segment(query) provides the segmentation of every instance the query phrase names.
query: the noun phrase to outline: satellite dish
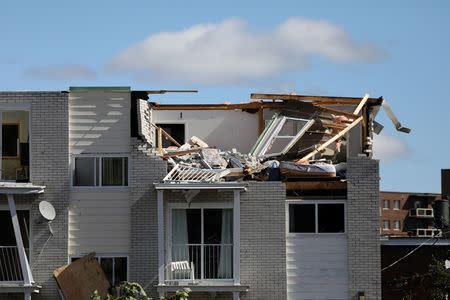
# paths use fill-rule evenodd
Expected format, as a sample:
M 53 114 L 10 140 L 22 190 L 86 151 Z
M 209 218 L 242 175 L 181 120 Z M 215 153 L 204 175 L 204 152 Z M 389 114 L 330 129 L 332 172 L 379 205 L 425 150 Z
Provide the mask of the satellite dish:
M 55 209 L 51 203 L 46 201 L 41 201 L 39 204 L 39 210 L 42 217 L 49 221 L 53 221 L 55 219 L 56 215 Z

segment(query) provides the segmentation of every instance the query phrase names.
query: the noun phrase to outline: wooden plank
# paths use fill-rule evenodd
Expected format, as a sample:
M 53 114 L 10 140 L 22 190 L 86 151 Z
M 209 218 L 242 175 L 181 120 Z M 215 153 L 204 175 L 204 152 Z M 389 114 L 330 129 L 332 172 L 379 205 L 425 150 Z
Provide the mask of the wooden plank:
M 258 110 L 258 136 L 261 135 L 265 128 L 265 125 L 263 112 L 263 107 L 260 107 Z
M 174 139 L 164 130 L 161 128 L 157 126 L 153 123 L 150 124 L 158 130 L 158 140 L 159 138 L 159 130 L 161 130 L 161 133 L 172 142 L 176 145 L 176 146 L 181 147 L 181 144 L 180 144 Z M 162 143 L 161 146 L 162 148 Z
M 326 122 L 322 122 L 322 125 L 327 128 L 333 128 L 341 130 L 342 129 L 346 128 L 348 125 L 334 123 Z
M 334 117 L 327 116 L 321 115 L 319 115 L 320 120 L 321 119 L 330 120 L 334 120 Z M 341 120 L 341 122 L 349 124 L 353 122 L 349 120 Z
M 346 102 L 350 105 L 351 104 L 357 105 L 361 101 L 361 97 L 349 97 L 327 96 L 321 96 L 301 95 L 297 95 L 275 94 L 262 94 L 252 93 L 250 97 L 252 99 L 260 99 L 283 100 L 296 100 L 305 101 L 328 102 L 338 102 L 336 101 Z M 377 103 L 379 102 L 379 98 L 368 98 L 369 101 Z
M 327 137 L 331 137 L 335 135 L 336 134 L 329 133 L 322 131 L 307 131 L 307 133 L 312 134 L 321 134 Z
M 319 152 L 324 149 L 333 142 L 340 138 L 352 128 L 358 124 L 363 118 L 362 117 L 358 117 L 353 123 L 349 125 L 344 129 L 337 134 L 332 138 L 328 140 L 328 141 L 317 148 L 313 151 L 306 155 L 307 156 L 302 157 L 302 159 L 307 159 L 313 156 Z
M 342 115 L 347 116 L 353 119 L 355 119 L 359 116 L 351 113 L 350 113 L 339 110 L 332 109 L 327 107 L 321 107 L 322 110 L 326 112 L 331 113 L 335 115 Z
M 197 149 L 192 149 L 183 151 L 169 152 L 163 155 L 162 158 L 166 158 L 170 157 L 183 155 L 193 153 L 197 153 L 201 151 L 203 149 L 199 148 L 195 148 Z
M 365 95 L 353 113 L 353 114 L 358 115 L 360 111 L 363 107 L 367 101 L 369 97 L 369 94 L 365 94 Z
M 95 253 L 90 253 L 90 254 L 79 259 L 69 264 L 54 270 L 53 274 L 66 300 L 90 299 L 90 297 L 96 289 L 103 300 L 106 298 L 110 284 L 106 276 L 98 262 L 94 257 Z
M 174 93 L 198 93 L 198 91 L 196 90 L 149 90 L 151 91 L 146 91 L 147 94 L 157 94 Z
M 347 182 L 341 181 L 298 181 L 294 182 L 284 182 L 286 186 L 286 190 L 346 190 L 347 188 Z
M 270 108 L 281 108 L 285 107 L 283 102 L 251 102 L 253 103 L 229 104 L 180 104 L 166 105 L 158 104 L 152 107 L 153 110 L 226 110 L 245 109 L 249 109 Z

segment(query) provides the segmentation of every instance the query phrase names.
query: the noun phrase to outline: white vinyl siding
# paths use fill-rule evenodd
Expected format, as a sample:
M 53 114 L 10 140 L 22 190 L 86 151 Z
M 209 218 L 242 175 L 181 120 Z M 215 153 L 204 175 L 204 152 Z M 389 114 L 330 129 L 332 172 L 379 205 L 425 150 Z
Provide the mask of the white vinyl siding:
M 80 191 L 72 191 L 70 199 L 69 220 L 69 254 L 76 255 L 87 253 L 94 251 L 98 253 L 129 253 L 130 247 L 130 230 L 129 191 L 119 190 L 110 191 L 82 190 Z
M 130 148 L 129 144 L 130 138 L 130 92 L 119 92 L 92 91 L 88 92 L 71 92 L 69 98 L 69 137 L 70 153 L 74 154 L 85 153 L 112 152 L 116 153 L 121 152 L 129 152 Z

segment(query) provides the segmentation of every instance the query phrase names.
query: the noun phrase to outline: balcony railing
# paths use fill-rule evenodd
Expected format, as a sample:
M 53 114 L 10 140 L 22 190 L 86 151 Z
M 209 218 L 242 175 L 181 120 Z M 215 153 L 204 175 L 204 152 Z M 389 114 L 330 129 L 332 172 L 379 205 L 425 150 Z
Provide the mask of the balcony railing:
M 19 282 L 23 281 L 23 277 L 18 250 L 16 246 L 0 246 L 0 281 Z
M 168 266 L 175 262 L 187 262 L 187 264 L 179 264 L 182 266 L 188 268 L 193 264 L 193 275 L 188 269 L 166 268 L 166 275 L 167 280 L 212 280 L 233 279 L 233 244 L 177 244 L 171 246 L 171 256 L 172 260 L 166 265 Z

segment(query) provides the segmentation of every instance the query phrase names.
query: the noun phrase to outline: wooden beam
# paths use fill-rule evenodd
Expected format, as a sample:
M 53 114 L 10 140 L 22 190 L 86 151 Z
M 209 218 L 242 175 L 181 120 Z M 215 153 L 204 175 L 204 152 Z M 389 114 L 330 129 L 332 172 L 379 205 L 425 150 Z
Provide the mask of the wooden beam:
M 352 128 L 358 124 L 363 118 L 364 117 L 358 117 L 352 124 L 348 125 L 348 126 L 333 137 L 328 140 L 328 141 L 317 148 L 313 151 L 306 155 L 307 156 L 302 157 L 302 159 L 307 159 L 313 156 L 324 149 L 333 142 L 340 138 Z
M 286 190 L 346 190 L 347 188 L 347 182 L 339 181 L 299 181 L 295 182 L 284 182 L 286 186 Z
M 264 115 L 263 111 L 263 107 L 260 107 L 258 110 L 258 136 L 261 135 L 265 128 Z
M 146 91 L 148 95 L 149 94 L 157 94 L 174 93 L 198 93 L 198 91 L 196 90 L 149 90 L 151 91 Z
M 176 146 L 181 147 L 181 144 L 180 144 L 174 139 L 164 130 L 161 128 L 157 126 L 153 123 L 150 124 L 157 129 L 159 133 L 159 129 L 161 131 L 163 135 L 176 145 Z M 162 145 L 161 146 L 162 148 Z
M 272 108 L 284 108 L 284 102 L 251 102 L 253 103 L 229 104 L 180 104 L 168 105 L 158 104 L 152 107 L 153 110 L 224 110 L 247 109 Z
M 369 97 L 369 94 L 365 94 L 365 95 L 353 113 L 353 114 L 358 115 L 360 111 L 363 107 L 367 101 Z
M 355 119 L 359 116 L 357 115 L 343 111 L 329 108 L 327 107 L 321 107 L 322 111 L 335 115 L 342 115 L 347 116 L 353 119 Z
M 260 99 L 283 100 L 296 100 L 305 101 L 328 102 L 338 102 L 336 101 L 346 102 L 349 104 L 353 104 L 357 105 L 361 101 L 361 97 L 348 97 L 326 96 L 321 96 L 299 95 L 273 94 L 262 94 L 252 93 L 250 97 L 252 99 Z M 368 101 L 378 103 L 379 98 L 369 98 Z
M 198 149 L 192 149 L 183 151 L 169 152 L 163 155 L 162 158 L 166 158 L 170 157 L 183 155 L 193 153 L 197 153 L 201 151 L 202 149 L 200 148 L 196 148 Z

